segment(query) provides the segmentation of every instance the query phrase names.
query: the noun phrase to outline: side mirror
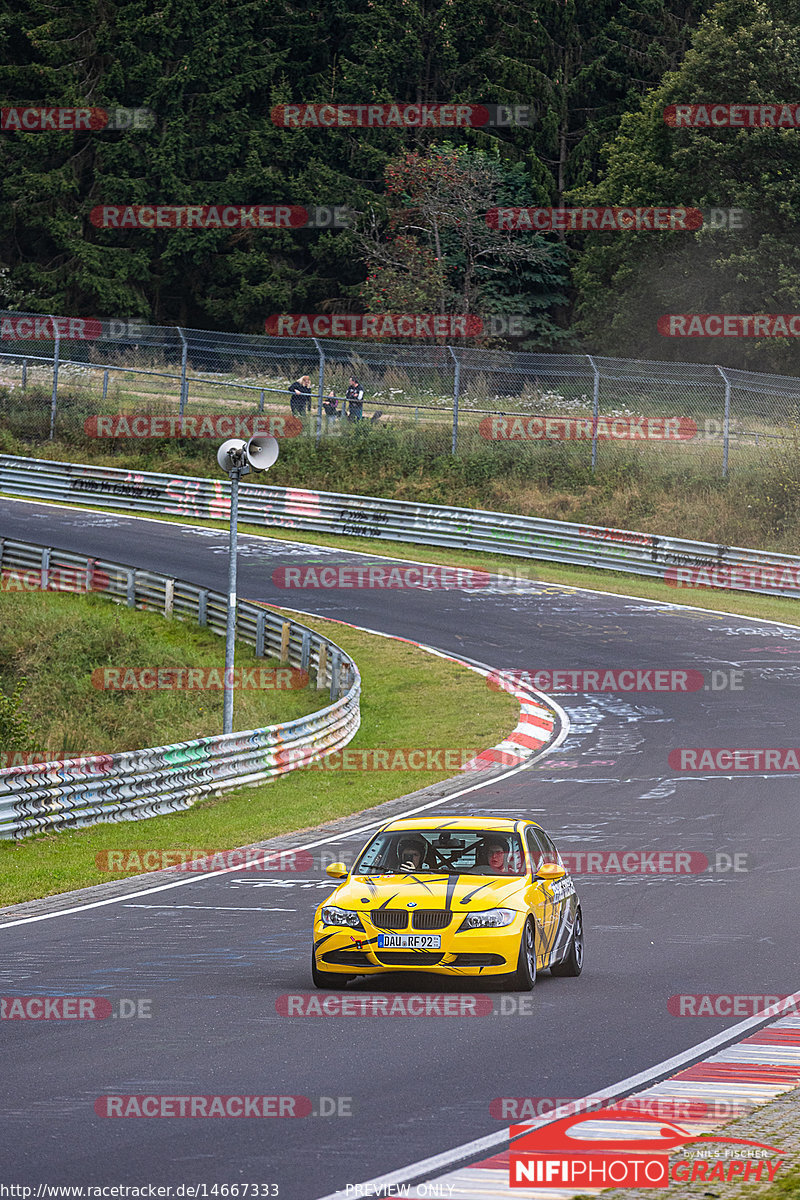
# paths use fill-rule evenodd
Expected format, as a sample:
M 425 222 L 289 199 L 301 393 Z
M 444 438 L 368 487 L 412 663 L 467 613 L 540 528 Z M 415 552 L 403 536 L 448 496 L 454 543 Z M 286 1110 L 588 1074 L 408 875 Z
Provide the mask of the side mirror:
M 341 879 L 347 877 L 349 870 L 343 862 L 337 862 L 327 866 L 326 873 L 329 877 L 336 879 Z
M 546 881 L 553 882 L 563 879 L 567 873 L 565 868 L 554 863 L 545 863 L 540 865 L 539 869 L 535 874 L 534 878 Z

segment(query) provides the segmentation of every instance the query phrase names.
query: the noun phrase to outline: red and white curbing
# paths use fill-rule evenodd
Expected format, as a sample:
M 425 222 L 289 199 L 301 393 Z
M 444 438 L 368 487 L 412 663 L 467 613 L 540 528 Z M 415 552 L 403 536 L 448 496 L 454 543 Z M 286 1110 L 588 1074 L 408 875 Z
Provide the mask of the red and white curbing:
M 752 1109 L 800 1086 L 800 1016 L 791 1016 L 780 1019 L 720 1051 L 679 1071 L 667 1079 L 635 1094 L 637 1099 L 687 1105 L 688 1101 L 703 1102 L 712 1112 L 715 1106 L 721 1112 Z M 509 1183 L 509 1153 L 507 1149 L 467 1167 L 430 1178 L 429 1182 L 441 1186 L 440 1194 L 454 1200 L 565 1200 L 575 1195 L 574 1191 L 512 1187 Z M 676 1123 L 692 1133 L 707 1133 L 729 1122 L 731 1116 L 722 1116 L 717 1119 L 676 1119 Z M 581 1187 L 580 1195 L 598 1195 L 601 1189 Z M 531 1127 L 553 1121 L 550 1114 L 545 1122 L 532 1122 Z M 580 1105 L 568 1106 L 576 1112 Z
M 405 643 L 474 671 L 487 678 L 491 675 L 499 690 L 504 690 L 520 701 L 520 715 L 516 727 L 497 745 L 482 751 L 461 768 L 465 771 L 474 770 L 477 763 L 481 769 L 493 766 L 520 766 L 540 752 L 558 737 L 560 742 L 565 738 L 569 729 L 569 720 L 566 713 L 548 697 L 531 686 L 522 685 L 510 675 L 506 678 L 501 670 L 483 667 L 472 662 L 417 641 L 365 627 L 337 618 L 306 612 L 296 609 L 284 609 L 301 616 L 315 617 L 377 636 Z M 261 602 L 261 607 L 283 611 L 284 607 Z
M 559 722 L 555 713 L 534 700 L 530 691 L 508 683 L 501 683 L 501 687 L 520 701 L 520 715 L 518 723 L 514 730 L 496 746 L 486 749 L 476 756 L 474 762 L 496 765 L 521 765 L 529 758 L 541 751 L 553 738 Z

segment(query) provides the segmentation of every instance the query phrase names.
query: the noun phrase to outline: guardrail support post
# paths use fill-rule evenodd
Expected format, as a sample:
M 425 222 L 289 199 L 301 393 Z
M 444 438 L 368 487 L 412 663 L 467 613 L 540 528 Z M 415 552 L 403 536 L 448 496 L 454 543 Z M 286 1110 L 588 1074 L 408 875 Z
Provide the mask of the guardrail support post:
M 54 440 L 57 406 L 57 392 L 59 368 L 60 344 L 60 336 L 55 319 L 53 319 L 54 335 L 55 341 L 54 350 L 53 373 L 49 440 Z
M 331 657 L 330 701 L 333 702 L 338 698 L 339 691 L 341 664 L 341 655 L 337 650 L 333 650 Z
M 285 621 L 283 623 L 281 635 L 280 660 L 281 664 L 288 664 L 289 646 L 291 627 L 289 622 Z
M 721 367 L 716 366 L 716 370 L 721 374 L 725 384 L 723 427 L 723 452 L 722 477 L 727 478 L 728 472 L 730 417 L 731 384 L 727 375 Z
M 300 669 L 308 672 L 310 659 L 310 634 L 307 630 L 302 633 L 301 648 L 301 654 Z
M 587 354 L 587 358 L 592 368 L 594 374 L 593 391 L 593 414 L 592 437 L 591 464 L 591 470 L 593 474 L 595 473 L 597 456 L 597 434 L 599 415 L 599 394 L 600 374 L 592 357 Z
M 257 657 L 263 658 L 265 651 L 265 635 L 266 613 L 260 610 L 257 617 L 256 632 L 255 653 Z
M 49 576 L 49 567 L 51 551 L 50 547 L 44 547 L 41 552 L 40 573 L 40 586 L 42 591 L 48 590 Z
M 208 593 L 208 589 L 201 589 L 198 594 L 198 625 L 204 628 L 207 624 L 207 615 Z
M 320 345 L 318 339 L 313 338 L 314 343 L 319 356 L 319 372 L 318 395 L 317 417 L 316 424 L 316 445 L 318 446 L 321 439 L 322 429 L 322 409 L 324 385 L 325 361 L 325 356 L 324 351 Z
M 174 595 L 175 585 L 175 579 L 167 579 L 165 585 L 164 617 L 171 618 L 173 614 Z
M 179 407 L 179 415 L 183 417 L 188 395 L 187 370 L 187 365 L 188 345 L 182 329 L 179 327 L 175 327 L 182 342 L 181 371 L 181 385 Z
M 460 362 L 452 347 L 448 345 L 447 348 L 453 360 L 454 364 L 453 420 L 452 433 L 451 454 L 455 457 L 457 449 L 459 405 L 460 383 Z
M 318 660 L 317 679 L 316 683 L 317 689 L 321 689 L 325 687 L 325 678 L 327 671 L 327 660 L 328 652 L 327 643 L 323 642 L 319 643 Z
M 126 573 L 126 598 L 127 606 L 131 608 L 135 608 L 135 570 L 128 570 Z

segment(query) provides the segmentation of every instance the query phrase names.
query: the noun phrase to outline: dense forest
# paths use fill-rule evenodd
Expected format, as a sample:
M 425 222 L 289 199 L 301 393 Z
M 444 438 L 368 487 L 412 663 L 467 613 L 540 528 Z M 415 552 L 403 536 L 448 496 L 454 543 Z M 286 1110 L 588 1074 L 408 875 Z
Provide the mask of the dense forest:
M 160 6 L 144 0 L 19 0 L 0 15 L 3 131 L 0 135 L 0 308 L 260 333 L 267 317 L 283 313 L 462 313 L 523 315 L 522 329 L 491 343 L 512 348 L 713 361 L 800 374 L 798 338 L 668 338 L 658 332 L 658 317 L 668 313 L 791 313 L 800 310 L 800 128 L 675 128 L 664 111 L 675 104 L 788 104 L 800 101 L 800 4 L 781 0 L 420 0 L 217 0 L 167 0 Z M 491 227 L 487 212 L 500 207 L 671 206 L 739 212 L 739 218 L 685 229 L 512 231 Z M 285 206 L 348 210 L 340 228 L 104 227 L 98 209 L 150 206 Z M 281 105 L 394 103 L 503 106 L 504 121 L 459 127 L 359 127 L 280 124 Z M 148 120 L 118 118 L 103 127 L 25 132 L 13 115 L 25 106 L 148 111 Z

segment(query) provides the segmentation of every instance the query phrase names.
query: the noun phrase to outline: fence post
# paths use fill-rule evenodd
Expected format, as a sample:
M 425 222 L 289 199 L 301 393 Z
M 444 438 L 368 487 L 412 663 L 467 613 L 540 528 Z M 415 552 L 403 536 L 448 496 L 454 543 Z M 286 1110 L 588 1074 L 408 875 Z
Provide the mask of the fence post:
M 320 345 L 318 339 L 313 338 L 313 340 L 319 355 L 319 376 L 317 417 L 316 426 L 316 445 L 318 446 L 321 439 L 322 429 L 322 408 L 324 384 L 325 360 L 325 356 L 324 351 Z
M 27 359 L 23 359 L 22 370 L 22 390 L 26 390 L 27 380 Z
M 177 331 L 182 343 L 181 372 L 181 386 L 179 408 L 179 415 L 183 416 L 187 399 L 188 387 L 186 375 L 187 371 L 187 363 L 188 345 L 182 329 L 176 326 Z
M 716 369 L 724 379 L 725 387 L 723 429 L 723 452 L 722 477 L 727 479 L 728 469 L 729 445 L 730 409 L 731 385 L 728 377 L 724 370 L 720 367 L 716 365 Z
M 593 394 L 593 415 L 592 436 L 591 469 L 592 473 L 595 473 L 597 456 L 597 434 L 599 415 L 599 391 L 600 373 L 591 355 L 586 355 L 594 373 Z
M 102 400 L 105 402 L 107 398 L 108 385 L 109 377 L 109 373 L 108 369 L 105 369 L 103 377 L 103 383 Z
M 54 440 L 57 406 L 57 393 L 59 366 L 60 348 L 60 336 L 57 324 L 55 318 L 51 318 L 53 323 L 55 342 L 54 348 L 53 379 L 50 422 L 50 429 L 49 440 Z
M 454 384 L 453 407 L 453 420 L 451 452 L 452 456 L 456 456 L 458 431 L 459 400 L 460 386 L 460 362 L 452 347 L 448 345 L 447 348 L 454 362 Z
M 265 399 L 265 391 L 262 389 L 260 392 L 259 413 L 263 413 L 264 409 Z

